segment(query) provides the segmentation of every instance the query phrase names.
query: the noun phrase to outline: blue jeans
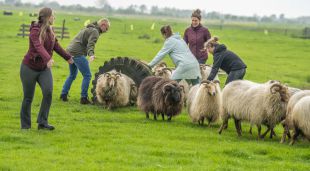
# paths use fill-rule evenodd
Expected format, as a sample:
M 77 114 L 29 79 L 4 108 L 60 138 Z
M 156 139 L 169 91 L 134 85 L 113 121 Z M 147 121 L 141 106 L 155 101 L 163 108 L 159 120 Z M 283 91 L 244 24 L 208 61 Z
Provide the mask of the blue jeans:
M 61 94 L 63 95 L 67 95 L 73 82 L 76 78 L 78 71 L 79 70 L 83 76 L 83 79 L 81 89 L 81 97 L 88 97 L 88 91 L 89 85 L 91 78 L 91 73 L 88 60 L 87 60 L 85 56 L 76 56 L 74 57 L 73 58 L 74 62 L 73 64 L 69 64 L 70 74 L 64 84 L 63 87 Z

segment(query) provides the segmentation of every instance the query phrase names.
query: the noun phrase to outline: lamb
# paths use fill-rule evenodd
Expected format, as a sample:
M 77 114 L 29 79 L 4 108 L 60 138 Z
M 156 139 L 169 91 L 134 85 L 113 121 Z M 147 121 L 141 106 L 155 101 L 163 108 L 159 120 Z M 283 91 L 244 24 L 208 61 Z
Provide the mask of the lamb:
M 287 107 L 285 120 L 282 122 L 284 130 L 280 143 L 284 143 L 286 138 L 286 134 L 290 139 L 290 134 L 289 130 L 292 129 L 293 129 L 292 110 L 299 100 L 305 97 L 310 96 L 310 90 L 301 90 L 303 91 L 299 91 L 292 96 L 291 97 L 289 100 Z
M 300 134 L 301 134 L 310 141 L 310 96 L 306 96 L 306 97 L 301 98 L 295 105 L 292 110 L 291 115 L 291 117 L 294 129 L 294 134 L 291 141 L 290 145 L 293 145 L 297 139 Z
M 211 72 L 212 68 L 212 66 L 204 64 L 200 64 L 200 70 L 202 78 L 202 80 L 207 80 L 207 79 Z M 214 79 L 214 80 L 218 80 L 219 82 L 219 78 L 217 74 Z
M 218 118 L 220 113 L 221 113 L 221 93 L 219 83 L 219 81 L 214 81 L 214 82 L 206 80 L 207 81 L 202 81 L 200 85 L 196 85 L 191 88 L 189 94 L 187 103 L 189 116 L 190 116 L 193 122 L 198 122 L 199 125 L 203 125 L 204 121 L 204 119 L 207 119 L 209 127 L 211 122 L 215 122 Z
M 135 101 L 134 90 L 136 86 L 135 85 L 132 79 L 125 75 L 117 72 L 116 71 L 112 71 L 100 75 L 97 82 L 96 89 L 96 96 L 99 103 L 106 107 L 110 110 L 115 107 L 127 106 L 129 103 Z
M 164 121 L 164 115 L 168 115 L 168 121 L 170 121 L 172 117 L 178 115 L 182 110 L 183 101 L 184 95 L 182 90 L 179 84 L 175 81 L 154 76 L 149 76 L 143 80 L 139 88 L 138 97 L 138 108 L 146 113 L 146 118 L 149 118 L 149 112 L 153 113 L 154 117 L 154 120 L 157 120 L 157 115 L 161 114 Z
M 245 120 L 250 122 L 252 126 L 255 124 L 258 128 L 258 137 L 262 138 L 279 123 L 285 114 L 286 107 L 289 97 L 288 87 L 278 82 L 270 81 L 263 84 L 254 83 L 249 81 L 239 80 L 229 83 L 223 90 L 223 111 L 222 115 L 223 123 L 219 131 L 220 134 L 223 129 L 227 124 L 230 116 L 234 118 L 236 129 L 239 137 L 241 134 L 241 120 Z M 262 124 L 266 125 L 268 129 L 262 136 L 261 134 L 261 126 Z

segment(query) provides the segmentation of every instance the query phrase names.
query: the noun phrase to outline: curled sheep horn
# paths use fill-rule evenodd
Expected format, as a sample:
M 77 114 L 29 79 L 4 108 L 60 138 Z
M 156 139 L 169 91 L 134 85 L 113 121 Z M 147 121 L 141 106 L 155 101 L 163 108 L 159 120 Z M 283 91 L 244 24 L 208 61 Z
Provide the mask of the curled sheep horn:
M 273 84 L 270 88 L 270 92 L 273 94 L 281 90 L 282 89 L 282 85 L 277 83 L 275 84 Z M 278 88 L 278 90 L 275 90 L 275 88 Z
M 170 88 L 174 86 L 171 84 L 167 84 L 163 86 L 162 91 L 164 93 L 168 90 L 172 89 Z
M 121 73 L 115 73 L 115 76 L 118 77 L 122 77 Z
M 204 80 L 200 83 L 203 84 L 204 83 L 209 84 L 212 82 L 208 80 Z
M 111 75 L 111 74 L 107 72 L 108 73 L 104 73 L 105 78 L 106 77 L 110 77 Z
M 173 71 L 169 68 L 163 68 L 162 70 L 164 71 L 169 70 L 170 72 Z

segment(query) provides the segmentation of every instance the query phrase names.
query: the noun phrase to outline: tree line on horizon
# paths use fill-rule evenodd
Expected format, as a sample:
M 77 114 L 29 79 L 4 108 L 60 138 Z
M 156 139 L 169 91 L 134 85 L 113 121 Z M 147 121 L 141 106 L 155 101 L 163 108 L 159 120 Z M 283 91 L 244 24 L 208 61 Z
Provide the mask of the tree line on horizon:
M 38 4 L 34 4 L 29 2 L 23 3 L 19 0 L 5 0 L 4 2 L 0 2 L 0 5 L 7 5 L 19 7 L 39 7 L 46 6 L 50 7 L 54 9 L 58 9 L 68 11 L 91 12 L 104 12 L 110 14 L 120 14 L 141 15 L 160 16 L 182 18 L 188 18 L 191 14 L 193 10 L 172 8 L 167 7 L 161 8 L 157 6 L 153 6 L 149 8 L 145 4 L 139 5 L 130 5 L 125 8 L 114 8 L 105 0 L 96 0 L 97 6 L 95 7 L 85 7 L 79 4 L 73 5 L 61 5 L 55 1 L 44 1 Z M 273 14 L 269 16 L 261 16 L 257 15 L 249 16 L 241 16 L 230 14 L 225 14 L 214 11 L 208 12 L 202 10 L 202 16 L 206 19 L 226 21 L 256 22 L 268 23 L 272 23 L 277 22 L 275 23 L 300 24 L 310 24 L 310 16 L 303 16 L 295 18 L 286 18 L 284 14 L 277 15 Z

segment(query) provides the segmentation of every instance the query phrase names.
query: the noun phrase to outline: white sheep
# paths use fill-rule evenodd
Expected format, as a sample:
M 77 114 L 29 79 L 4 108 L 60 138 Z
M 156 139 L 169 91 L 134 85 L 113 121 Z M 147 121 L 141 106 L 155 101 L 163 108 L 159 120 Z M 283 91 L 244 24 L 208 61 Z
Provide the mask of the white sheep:
M 299 91 L 290 97 L 287 107 L 285 120 L 282 122 L 284 130 L 282 137 L 280 142 L 283 143 L 285 142 L 286 136 L 290 137 L 290 133 L 289 130 L 292 129 L 293 129 L 292 111 L 297 102 L 301 99 L 307 96 L 310 96 L 310 90 L 302 90 L 300 91 Z
M 117 72 L 116 71 L 112 71 L 100 75 L 97 81 L 96 90 L 96 96 L 100 104 L 103 104 L 104 107 L 108 107 L 108 109 L 111 109 L 115 107 L 127 106 L 133 98 L 131 95 L 134 95 L 134 91 L 132 90 L 136 90 L 135 85 L 132 79 L 125 75 Z
M 294 129 L 294 133 L 290 145 L 293 145 L 297 139 L 300 134 L 301 134 L 310 141 L 310 96 L 306 96 L 306 97 L 301 98 L 295 105 L 292 110 L 292 121 Z
M 188 96 L 187 107 L 188 105 L 188 111 L 189 115 L 193 122 L 198 122 L 199 125 L 203 125 L 205 118 L 208 122 L 209 127 L 211 122 L 215 122 L 218 118 L 220 114 L 221 110 L 221 93 L 220 88 L 218 80 L 213 82 L 211 81 L 206 80 L 201 82 L 201 84 L 193 86 L 190 90 Z
M 269 81 L 263 84 L 254 83 L 249 81 L 242 80 L 238 80 L 230 83 L 224 88 L 222 93 L 223 97 L 223 116 L 222 114 L 223 123 L 219 131 L 220 134 L 223 129 L 227 126 L 229 117 L 233 117 L 235 122 L 236 129 L 239 137 L 241 134 L 241 120 L 249 121 L 252 125 L 256 125 L 258 129 L 258 137 L 262 138 L 281 121 L 285 114 L 287 102 L 289 97 L 288 88 L 284 85 L 278 82 Z M 261 126 L 262 124 L 266 125 L 268 128 L 266 132 L 261 136 Z

